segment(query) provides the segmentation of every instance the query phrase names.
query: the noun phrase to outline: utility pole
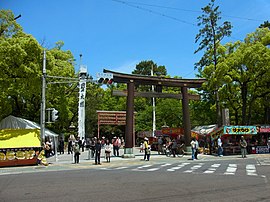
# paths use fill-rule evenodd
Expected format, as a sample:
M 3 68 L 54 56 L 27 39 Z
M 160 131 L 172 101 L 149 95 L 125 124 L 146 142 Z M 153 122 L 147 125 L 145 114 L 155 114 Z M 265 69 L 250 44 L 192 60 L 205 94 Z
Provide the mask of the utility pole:
M 153 128 L 152 135 L 154 138 L 156 127 L 156 122 L 155 107 L 155 99 L 156 98 L 152 97 L 153 109 Z M 151 76 L 153 76 L 153 63 L 152 65 L 151 72 Z M 152 92 L 154 92 L 154 85 L 152 85 Z
M 42 145 L 45 140 L 45 114 L 46 104 L 45 106 L 46 98 L 46 52 L 44 49 L 43 54 L 43 61 L 42 78 L 42 92 L 41 109 L 41 115 L 40 119 L 41 127 L 40 125 L 41 137 L 41 146 L 44 146 Z

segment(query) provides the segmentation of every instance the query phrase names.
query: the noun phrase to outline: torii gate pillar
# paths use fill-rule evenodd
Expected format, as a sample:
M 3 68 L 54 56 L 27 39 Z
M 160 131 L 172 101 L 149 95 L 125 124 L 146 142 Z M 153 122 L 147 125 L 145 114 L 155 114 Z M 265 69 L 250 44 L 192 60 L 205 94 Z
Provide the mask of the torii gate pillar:
M 192 150 L 187 147 L 190 147 L 191 137 L 191 126 L 190 122 L 189 105 L 189 101 L 187 87 L 181 87 L 181 92 L 183 97 L 182 99 L 182 103 L 183 119 L 184 133 L 185 141 L 185 145 L 186 145 L 188 150 Z
M 126 118 L 125 137 L 125 147 L 124 151 L 123 158 L 133 158 L 136 156 L 133 154 L 134 138 L 133 128 L 134 124 L 133 122 L 134 120 L 134 96 L 135 86 L 133 80 L 130 80 L 128 84 L 127 82 L 127 89 L 128 91 L 126 105 Z

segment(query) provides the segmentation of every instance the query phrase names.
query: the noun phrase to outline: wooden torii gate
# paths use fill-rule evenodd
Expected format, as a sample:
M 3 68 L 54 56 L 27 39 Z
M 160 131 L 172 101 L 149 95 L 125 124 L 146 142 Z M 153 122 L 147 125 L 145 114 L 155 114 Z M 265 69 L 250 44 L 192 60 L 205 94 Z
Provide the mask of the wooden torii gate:
M 188 88 L 197 88 L 201 87 L 205 79 L 183 79 L 169 78 L 153 76 L 147 76 L 141 75 L 127 74 L 116 72 L 104 69 L 103 72 L 113 74 L 113 78 L 114 82 L 119 83 L 123 83 L 127 84 L 127 91 L 114 91 L 112 95 L 121 96 L 127 96 L 126 109 L 126 117 L 125 140 L 125 149 L 123 157 L 134 157 L 133 150 L 134 145 L 133 138 L 133 128 L 134 122 L 133 118 L 134 114 L 134 96 L 149 97 L 174 98 L 182 99 L 183 121 L 184 132 L 185 140 L 185 144 L 190 147 L 191 135 L 191 129 L 189 109 L 189 99 L 199 100 L 201 98 L 197 95 L 188 95 Z M 135 92 L 135 85 L 154 85 L 158 89 L 162 89 L 162 86 L 171 87 L 177 87 L 181 88 L 181 94 L 168 94 L 160 92 Z

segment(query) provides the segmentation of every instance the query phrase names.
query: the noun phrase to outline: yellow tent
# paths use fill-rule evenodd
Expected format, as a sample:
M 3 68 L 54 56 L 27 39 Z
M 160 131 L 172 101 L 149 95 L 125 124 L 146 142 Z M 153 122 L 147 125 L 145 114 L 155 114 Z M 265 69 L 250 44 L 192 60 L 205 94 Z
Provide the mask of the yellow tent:
M 1 149 L 10 148 L 23 148 L 36 147 L 40 147 L 41 145 L 40 134 L 40 130 L 38 129 L 3 129 L 5 130 L 0 130 L 0 147 Z

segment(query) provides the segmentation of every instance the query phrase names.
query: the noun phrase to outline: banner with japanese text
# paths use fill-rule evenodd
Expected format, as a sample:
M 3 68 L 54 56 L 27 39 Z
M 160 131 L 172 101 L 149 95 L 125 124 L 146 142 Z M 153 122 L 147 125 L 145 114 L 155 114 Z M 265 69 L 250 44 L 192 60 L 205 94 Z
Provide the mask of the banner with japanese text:
M 224 134 L 228 134 L 241 135 L 250 134 L 255 135 L 257 134 L 257 130 L 256 126 L 224 126 Z

